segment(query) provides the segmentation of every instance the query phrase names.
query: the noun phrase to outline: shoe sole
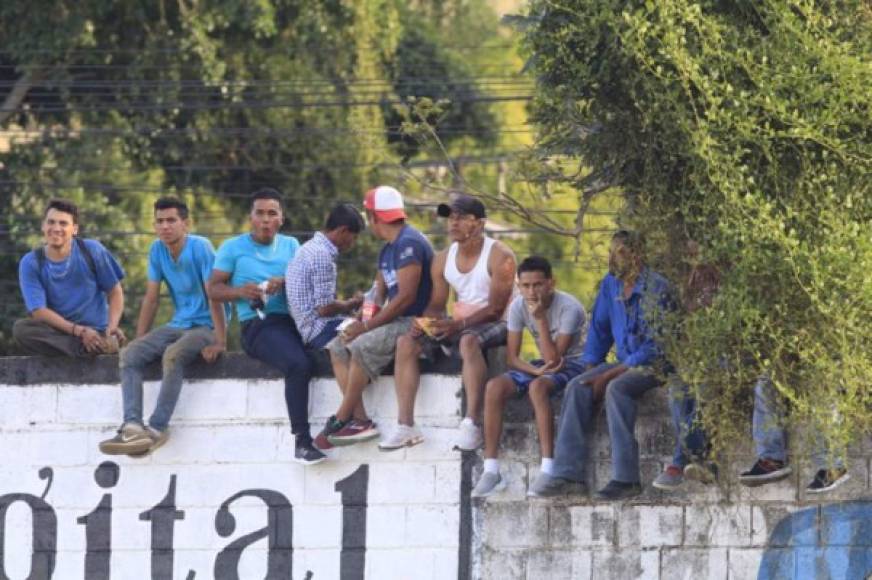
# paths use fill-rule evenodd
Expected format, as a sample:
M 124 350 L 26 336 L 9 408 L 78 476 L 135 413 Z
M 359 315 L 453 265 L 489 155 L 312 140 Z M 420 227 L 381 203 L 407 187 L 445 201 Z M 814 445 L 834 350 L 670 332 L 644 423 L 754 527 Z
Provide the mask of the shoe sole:
M 99 447 L 100 452 L 107 455 L 129 455 L 147 452 L 151 445 L 151 441 L 141 441 L 134 445 L 131 443 L 116 443 L 100 444 Z
M 332 436 L 328 436 L 328 441 L 333 445 L 337 447 L 348 446 L 378 438 L 379 434 L 378 430 L 371 433 L 349 436 L 345 436 L 341 438 L 335 438 Z
M 453 451 L 464 452 L 473 452 L 477 451 L 483 447 L 483 441 L 474 447 L 466 448 L 468 447 L 462 447 L 461 445 L 455 444 L 452 448 Z
M 503 479 L 496 485 L 488 491 L 483 493 L 476 494 L 472 493 L 470 495 L 471 498 L 485 498 L 503 491 L 507 488 L 507 482 Z
M 707 485 L 714 483 L 716 478 L 715 475 L 704 467 L 693 463 L 691 463 L 684 467 L 684 477 L 689 480 L 698 482 Z
M 424 440 L 423 436 L 417 436 L 407 440 L 399 445 L 392 445 L 388 446 L 381 443 L 379 443 L 378 447 L 380 451 L 385 452 L 389 452 L 399 450 L 408 447 L 412 447 L 417 445 L 423 442 Z
M 307 466 L 314 465 L 324 462 L 328 457 L 324 457 L 314 460 L 306 460 L 301 458 L 293 457 L 292 460 L 296 463 Z
M 807 488 L 806 493 L 810 495 L 816 495 L 826 493 L 835 489 L 841 486 L 845 483 L 850 479 L 850 474 L 846 474 L 835 481 L 827 487 L 813 490 Z
M 738 481 L 747 487 L 756 487 L 770 483 L 773 483 L 784 479 L 792 474 L 792 468 L 788 467 L 780 471 L 760 476 L 739 476 Z
M 683 481 L 675 484 L 669 484 L 659 483 L 655 481 L 651 483 L 653 488 L 663 491 L 674 491 L 678 489 L 683 485 Z
M 154 444 L 149 446 L 146 450 L 136 453 L 127 453 L 128 457 L 138 458 L 142 458 L 150 455 L 159 448 L 163 446 L 168 440 L 168 437 L 154 443 Z

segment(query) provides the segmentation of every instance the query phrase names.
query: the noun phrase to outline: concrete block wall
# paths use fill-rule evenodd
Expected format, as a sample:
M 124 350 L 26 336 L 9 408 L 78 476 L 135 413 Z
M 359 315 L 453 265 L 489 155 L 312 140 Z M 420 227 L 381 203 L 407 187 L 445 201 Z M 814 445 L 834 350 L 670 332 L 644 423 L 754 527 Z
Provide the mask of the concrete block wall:
M 723 471 L 719 485 L 706 486 L 690 481 L 679 491 L 668 493 L 656 490 L 649 484 L 670 460 L 674 443 L 665 388 L 648 393 L 640 404 L 637 427 L 644 492 L 633 500 L 617 503 L 597 502 L 587 493 L 577 493 L 551 499 L 526 498 L 526 492 L 539 470 L 539 451 L 529 403 L 517 400 L 510 406 L 501 449 L 502 472 L 509 477 L 507 492 L 473 502 L 473 577 L 488 578 L 600 580 L 653 579 L 711 579 L 716 580 L 775 579 L 864 580 L 872 576 L 872 489 L 870 485 L 871 438 L 851 449 L 849 482 L 823 497 L 806 496 L 805 487 L 814 475 L 806 460 L 794 459 L 794 473 L 785 481 L 752 489 L 739 485 L 735 475 L 755 461 L 750 449 Z M 611 475 L 610 451 L 604 411 L 600 410 L 589 451 L 588 490 L 596 490 L 607 483 Z M 476 466 L 472 479 L 477 480 L 481 468 Z

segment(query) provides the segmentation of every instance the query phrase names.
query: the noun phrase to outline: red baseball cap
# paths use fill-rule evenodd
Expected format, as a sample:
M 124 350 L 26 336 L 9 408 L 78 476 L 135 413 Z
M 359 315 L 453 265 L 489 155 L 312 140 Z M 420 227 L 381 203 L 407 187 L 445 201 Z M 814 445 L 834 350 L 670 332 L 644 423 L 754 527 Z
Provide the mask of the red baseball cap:
M 372 211 L 378 216 L 380 220 L 388 223 L 407 218 L 404 209 L 404 204 L 402 196 L 398 190 L 389 186 L 380 186 L 367 191 L 365 196 L 364 203 L 365 208 Z

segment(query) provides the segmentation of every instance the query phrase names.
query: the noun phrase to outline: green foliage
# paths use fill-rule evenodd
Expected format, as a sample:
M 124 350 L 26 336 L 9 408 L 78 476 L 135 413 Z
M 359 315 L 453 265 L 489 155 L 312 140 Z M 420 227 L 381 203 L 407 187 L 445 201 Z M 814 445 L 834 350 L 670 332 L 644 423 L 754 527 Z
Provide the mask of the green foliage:
M 568 153 L 613 176 L 627 198 L 622 221 L 645 232 L 651 241 L 651 263 L 681 285 L 689 271 L 684 244 L 693 239 L 702 246 L 702 259 L 720 268 L 723 282 L 712 306 L 687 315 L 666 349 L 685 377 L 704 389 L 706 426 L 720 449 L 745 438 L 748 415 L 746 405 L 755 377 L 767 372 L 792 407 L 792 422 L 821 432 L 838 453 L 871 424 L 872 351 L 866 343 L 872 317 L 872 195 L 869 177 L 872 160 L 870 100 L 872 32 L 872 12 L 863 1 L 818 4 L 798 1 L 728 2 L 700 1 L 532 0 L 527 15 L 516 20 L 524 29 L 530 64 L 541 86 L 533 114 L 541 128 L 543 146 Z

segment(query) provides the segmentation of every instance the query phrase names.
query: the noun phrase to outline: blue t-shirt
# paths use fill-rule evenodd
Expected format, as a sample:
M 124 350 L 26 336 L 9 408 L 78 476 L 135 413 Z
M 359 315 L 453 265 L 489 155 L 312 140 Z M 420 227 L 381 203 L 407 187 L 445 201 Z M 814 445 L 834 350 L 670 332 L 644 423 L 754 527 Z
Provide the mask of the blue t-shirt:
M 153 242 L 149 252 L 147 280 L 158 283 L 166 281 L 174 307 L 174 316 L 167 326 L 184 329 L 199 326 L 214 327 L 211 317 L 208 300 L 205 294 L 204 284 L 209 279 L 215 258 L 215 251 L 209 239 L 196 235 L 187 235 L 184 245 L 177 260 L 173 259 L 167 246 L 158 239 Z
M 19 262 L 19 283 L 28 313 L 41 308 L 48 308 L 75 324 L 91 327 L 103 332 L 108 325 L 108 308 L 106 293 L 122 280 L 125 274 L 119 263 L 99 241 L 87 239 L 85 243 L 96 265 L 96 277 L 74 239 L 70 256 L 59 262 L 53 262 L 47 255 L 40 270 L 35 250 L 28 253 Z
M 214 269 L 230 274 L 230 287 L 239 287 L 250 282 L 257 284 L 276 276 L 284 277 L 288 264 L 293 258 L 300 245 L 296 238 L 278 233 L 271 245 L 256 244 L 250 233 L 246 233 L 226 240 L 219 248 L 214 265 Z M 266 303 L 264 314 L 289 314 L 284 292 L 279 292 L 270 296 Z M 247 300 L 237 300 L 236 305 L 240 321 L 244 322 L 257 316 L 256 312 L 250 307 Z
M 395 298 L 399 290 L 397 279 L 397 271 L 410 264 L 421 264 L 421 278 L 418 287 L 415 302 L 403 312 L 401 316 L 420 316 L 426 308 L 429 302 L 432 289 L 431 271 L 431 264 L 434 253 L 432 247 L 426 237 L 412 226 L 405 225 L 396 239 L 392 242 L 385 244 L 379 253 L 379 268 L 387 288 L 387 295 L 389 299 Z

